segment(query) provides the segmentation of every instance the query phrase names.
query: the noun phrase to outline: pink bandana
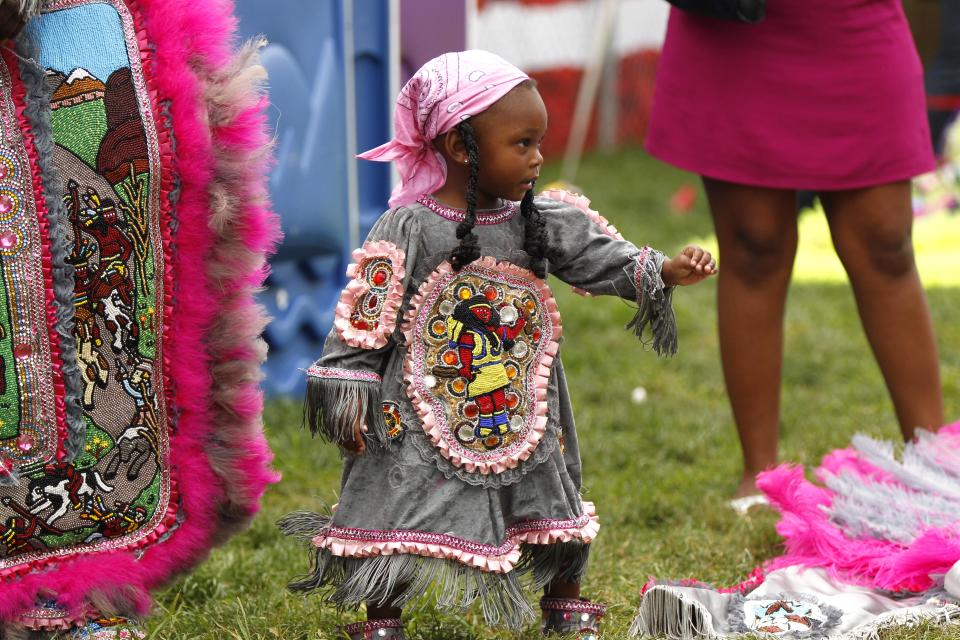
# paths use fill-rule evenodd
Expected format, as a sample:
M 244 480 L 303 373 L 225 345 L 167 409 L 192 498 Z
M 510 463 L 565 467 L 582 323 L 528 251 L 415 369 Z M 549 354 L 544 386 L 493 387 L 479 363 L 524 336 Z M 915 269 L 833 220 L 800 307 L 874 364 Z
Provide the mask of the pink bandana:
M 461 121 L 483 112 L 529 76 L 497 55 L 481 50 L 471 50 L 444 54 L 427 62 L 401 90 L 394 112 L 395 134 L 391 141 L 357 156 L 363 159 L 386 162 L 395 160 L 401 181 L 393 190 L 389 203 L 391 207 L 412 203 L 422 195 L 432 193 L 446 182 L 446 166 L 443 157 L 431 144 L 436 137 L 448 131 Z

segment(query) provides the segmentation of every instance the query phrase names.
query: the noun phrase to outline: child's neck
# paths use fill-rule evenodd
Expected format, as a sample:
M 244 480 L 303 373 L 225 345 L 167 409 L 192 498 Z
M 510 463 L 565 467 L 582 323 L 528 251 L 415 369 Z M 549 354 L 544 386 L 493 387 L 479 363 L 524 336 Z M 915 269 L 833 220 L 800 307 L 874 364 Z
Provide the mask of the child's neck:
M 448 206 L 459 209 L 467 209 L 466 192 L 466 185 L 460 185 L 452 184 L 450 179 L 444 186 L 431 194 L 435 199 Z M 493 209 L 501 205 L 500 199 L 481 193 L 477 193 L 477 209 Z

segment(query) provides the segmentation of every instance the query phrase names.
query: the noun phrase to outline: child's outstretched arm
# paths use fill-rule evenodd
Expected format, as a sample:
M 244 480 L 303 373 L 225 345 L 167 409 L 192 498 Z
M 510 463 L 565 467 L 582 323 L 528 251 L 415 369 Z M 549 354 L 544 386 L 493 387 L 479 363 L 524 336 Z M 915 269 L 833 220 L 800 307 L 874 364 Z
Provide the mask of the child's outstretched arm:
M 578 292 L 594 295 L 614 295 L 637 302 L 637 313 L 627 326 L 642 340 L 649 343 L 659 355 L 673 355 L 677 350 L 677 328 L 672 306 L 674 286 L 693 284 L 716 272 L 716 265 L 709 253 L 697 247 L 687 247 L 672 259 L 650 247 L 639 247 L 624 239 L 614 227 L 597 212 L 589 208 L 589 200 L 585 197 L 559 191 L 547 191 L 535 200 L 547 230 L 550 272 L 575 287 Z

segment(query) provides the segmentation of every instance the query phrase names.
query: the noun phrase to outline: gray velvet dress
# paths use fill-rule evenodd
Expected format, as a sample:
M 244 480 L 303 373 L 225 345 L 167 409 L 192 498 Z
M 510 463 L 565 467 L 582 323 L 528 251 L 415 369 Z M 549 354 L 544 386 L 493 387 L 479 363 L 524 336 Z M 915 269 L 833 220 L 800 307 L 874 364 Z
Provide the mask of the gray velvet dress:
M 478 213 L 475 229 L 483 257 L 457 272 L 447 262 L 462 213 L 424 197 L 419 203 L 390 210 L 378 220 L 347 273 L 352 279 L 341 296 L 335 326 L 326 341 L 323 356 L 308 371 L 307 419 L 313 431 L 335 441 L 363 421 L 367 446 L 364 455 L 345 454 L 340 501 L 328 514 L 294 512 L 280 522 L 283 532 L 309 541 L 312 554 L 311 572 L 290 586 L 299 592 L 320 589 L 328 600 L 342 607 L 392 599 L 400 607 L 429 593 L 441 607 L 463 608 L 480 599 L 487 622 L 521 626 L 533 615 L 520 587 L 522 576 L 536 589 L 556 579 L 580 581 L 584 575 L 589 544 L 600 527 L 593 505 L 580 499 L 581 469 L 577 435 L 558 348 L 563 329 L 549 286 L 529 271 L 530 257 L 523 251 L 525 222 L 516 203 Z M 537 198 L 552 255 L 547 271 L 586 294 L 619 296 L 639 303 L 631 328 L 640 337 L 649 326 L 656 351 L 671 354 L 677 346 L 670 291 L 659 278 L 664 255 L 626 242 L 583 198 L 560 191 Z

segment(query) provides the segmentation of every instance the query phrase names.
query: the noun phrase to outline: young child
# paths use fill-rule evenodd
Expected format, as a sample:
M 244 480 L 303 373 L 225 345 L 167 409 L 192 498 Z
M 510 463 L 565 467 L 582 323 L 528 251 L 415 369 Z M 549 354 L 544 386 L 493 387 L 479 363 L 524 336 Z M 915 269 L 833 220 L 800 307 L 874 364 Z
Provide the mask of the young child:
M 562 329 L 556 304 L 545 279 L 548 272 L 587 293 L 622 296 L 640 305 L 631 325 L 638 336 L 651 326 L 654 348 L 662 354 L 676 351 L 675 321 L 670 305 L 672 286 L 697 283 L 717 270 L 709 253 L 691 246 L 674 258 L 628 243 L 580 197 L 556 191 L 534 200 L 533 190 L 543 162 L 539 147 L 547 128 L 547 112 L 531 78 L 500 58 L 483 50 L 445 54 L 427 63 L 403 88 L 395 109 L 396 139 L 359 157 L 396 163 L 402 180 L 350 268 L 323 357 L 310 369 L 306 415 L 311 429 L 339 443 L 346 452 L 340 502 L 330 516 L 297 512 L 280 521 L 284 532 L 309 540 L 314 552 L 311 574 L 290 586 L 298 592 L 325 588 L 327 600 L 343 607 L 367 603 L 368 620 L 346 628 L 349 637 L 402 637 L 401 607 L 430 593 L 441 606 L 462 609 L 479 599 L 487 622 L 522 627 L 532 615 L 519 584 L 522 577 L 543 590 L 543 632 L 595 634 L 603 606 L 579 598 L 589 547 L 600 526 L 592 503 L 582 501 L 578 441 L 558 348 Z

